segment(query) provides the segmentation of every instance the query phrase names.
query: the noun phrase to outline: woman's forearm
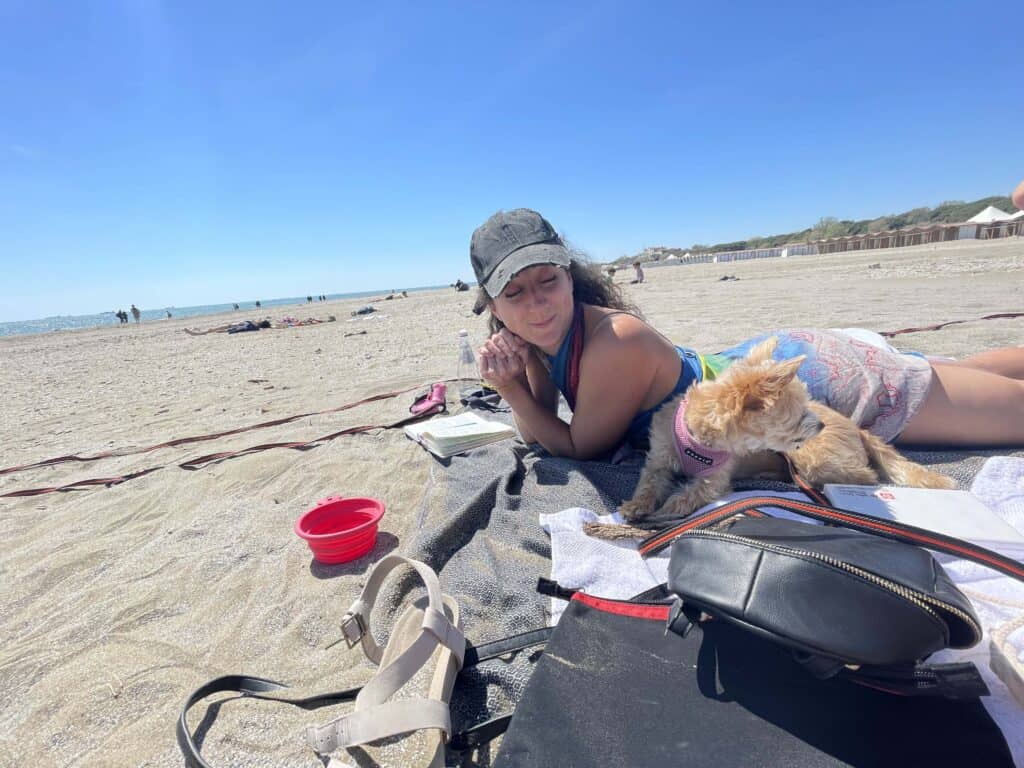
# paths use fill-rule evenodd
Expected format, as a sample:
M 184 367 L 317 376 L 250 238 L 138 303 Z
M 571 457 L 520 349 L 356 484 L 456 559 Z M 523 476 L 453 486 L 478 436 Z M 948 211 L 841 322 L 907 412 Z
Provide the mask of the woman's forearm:
M 549 413 L 557 415 L 559 393 L 551 379 L 548 369 L 543 365 L 536 350 L 531 349 L 526 359 L 525 372 L 525 384 L 528 391 L 539 406 Z M 530 443 L 539 441 L 536 436 L 527 424 L 523 423 L 516 415 L 514 408 L 513 413 L 524 441 Z
M 509 403 L 521 435 L 524 441 L 538 443 L 553 455 L 574 458 L 576 450 L 571 437 L 570 425 L 560 419 L 555 412 L 541 404 L 527 385 L 520 380 L 500 389 L 503 398 Z

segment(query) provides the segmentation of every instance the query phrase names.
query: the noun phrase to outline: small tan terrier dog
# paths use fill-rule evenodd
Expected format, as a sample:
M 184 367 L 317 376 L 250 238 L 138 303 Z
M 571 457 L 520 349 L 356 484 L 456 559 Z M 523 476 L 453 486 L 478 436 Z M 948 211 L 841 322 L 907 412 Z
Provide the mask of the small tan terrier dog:
M 732 364 L 719 378 L 698 383 L 660 409 L 652 418 L 649 453 L 634 494 L 618 511 L 633 525 L 590 523 L 585 526 L 586 533 L 603 539 L 634 538 L 675 522 L 728 493 L 733 477 L 790 479 L 780 454 L 788 454 L 796 470 L 811 485 L 819 489 L 826 483 L 871 485 L 881 483 L 928 488 L 952 489 L 956 483 L 909 460 L 879 438 L 856 426 L 850 419 L 811 399 L 804 383 L 795 376 L 805 356 L 777 362 L 771 357 L 778 341 L 773 336 L 753 348 L 747 357 Z

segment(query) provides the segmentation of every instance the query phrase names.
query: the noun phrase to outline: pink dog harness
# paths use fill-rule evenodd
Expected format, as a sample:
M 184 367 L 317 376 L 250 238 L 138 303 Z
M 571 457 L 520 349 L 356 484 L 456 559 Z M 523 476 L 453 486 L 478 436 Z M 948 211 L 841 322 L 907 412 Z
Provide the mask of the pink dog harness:
M 731 456 L 730 451 L 711 449 L 698 442 L 691 434 L 686 424 L 685 415 L 687 401 L 684 397 L 677 409 L 674 426 L 675 443 L 683 474 L 692 477 L 702 477 L 720 468 Z

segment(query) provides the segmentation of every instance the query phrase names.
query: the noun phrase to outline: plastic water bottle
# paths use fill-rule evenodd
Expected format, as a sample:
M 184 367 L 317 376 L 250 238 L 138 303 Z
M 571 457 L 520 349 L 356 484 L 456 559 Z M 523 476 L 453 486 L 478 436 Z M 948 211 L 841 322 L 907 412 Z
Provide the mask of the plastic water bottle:
M 464 329 L 459 331 L 458 336 L 459 347 L 458 356 L 457 379 L 461 381 L 465 381 L 474 383 L 479 381 L 480 377 L 478 366 L 469 338 L 468 331 Z

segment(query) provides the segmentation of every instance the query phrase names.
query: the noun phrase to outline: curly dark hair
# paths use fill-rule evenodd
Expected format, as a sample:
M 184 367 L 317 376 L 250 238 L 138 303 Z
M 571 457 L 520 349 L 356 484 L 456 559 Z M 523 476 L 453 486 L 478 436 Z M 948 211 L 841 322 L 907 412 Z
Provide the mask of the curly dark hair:
M 600 267 L 592 262 L 582 251 L 571 249 L 571 259 L 569 272 L 573 280 L 573 301 L 625 311 L 642 317 L 638 308 L 625 299 L 619 287 L 601 273 Z M 489 307 L 491 299 L 484 289 L 479 287 L 474 307 L 481 312 Z M 491 312 L 489 318 L 489 329 L 492 334 L 501 330 L 505 325 Z

